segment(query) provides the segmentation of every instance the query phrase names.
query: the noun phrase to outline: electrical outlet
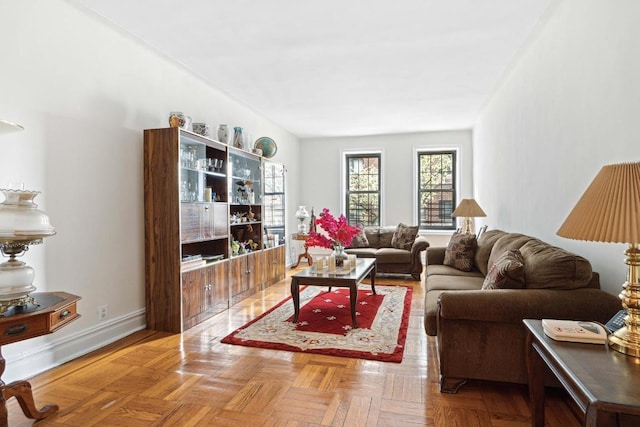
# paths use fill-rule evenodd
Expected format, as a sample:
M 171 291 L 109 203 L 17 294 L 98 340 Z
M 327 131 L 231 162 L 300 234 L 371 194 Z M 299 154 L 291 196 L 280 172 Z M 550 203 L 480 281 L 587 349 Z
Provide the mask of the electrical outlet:
M 104 306 L 99 306 L 97 311 L 98 315 L 98 320 L 106 320 L 108 317 L 108 306 L 106 305 L 102 305 Z

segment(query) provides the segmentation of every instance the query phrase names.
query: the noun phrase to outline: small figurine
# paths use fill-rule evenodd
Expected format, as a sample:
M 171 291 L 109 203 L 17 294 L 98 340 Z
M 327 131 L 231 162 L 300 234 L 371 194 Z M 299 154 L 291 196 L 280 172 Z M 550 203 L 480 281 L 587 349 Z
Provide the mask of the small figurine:
M 310 223 L 309 230 L 313 232 L 316 232 L 316 217 L 314 212 L 314 208 L 313 206 L 311 210 Z

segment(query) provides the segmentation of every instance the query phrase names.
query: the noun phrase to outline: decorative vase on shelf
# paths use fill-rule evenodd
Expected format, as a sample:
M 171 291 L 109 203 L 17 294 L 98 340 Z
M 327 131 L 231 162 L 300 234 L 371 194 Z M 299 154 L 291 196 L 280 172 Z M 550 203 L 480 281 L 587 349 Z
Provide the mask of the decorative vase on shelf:
M 347 254 L 345 252 L 345 247 L 340 242 L 336 242 L 334 245 L 334 249 L 333 254 L 335 258 L 336 266 L 341 268 L 344 264 L 344 262 L 347 258 Z
M 244 148 L 243 137 L 243 132 L 242 127 L 234 127 L 233 147 L 237 148 L 242 149 Z
M 169 118 L 169 123 L 170 127 L 179 127 L 188 130 L 190 126 L 192 121 L 191 117 L 186 115 L 182 112 L 171 112 Z
M 229 142 L 229 133 L 228 126 L 225 124 L 221 124 L 218 126 L 217 135 L 218 141 L 223 142 L 221 143 L 228 144 Z

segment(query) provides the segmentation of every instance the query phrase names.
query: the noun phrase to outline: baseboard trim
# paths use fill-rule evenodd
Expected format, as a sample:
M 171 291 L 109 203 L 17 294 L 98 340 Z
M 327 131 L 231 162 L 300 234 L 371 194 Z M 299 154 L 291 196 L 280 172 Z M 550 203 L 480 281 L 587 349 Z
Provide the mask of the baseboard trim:
M 53 339 L 41 345 L 15 355 L 6 357 L 7 370 L 1 379 L 7 383 L 17 380 L 26 379 L 53 368 L 91 352 L 136 332 L 146 328 L 145 313 L 144 308 L 128 314 L 100 323 L 95 326 L 61 338 L 55 339 L 56 334 L 51 335 Z

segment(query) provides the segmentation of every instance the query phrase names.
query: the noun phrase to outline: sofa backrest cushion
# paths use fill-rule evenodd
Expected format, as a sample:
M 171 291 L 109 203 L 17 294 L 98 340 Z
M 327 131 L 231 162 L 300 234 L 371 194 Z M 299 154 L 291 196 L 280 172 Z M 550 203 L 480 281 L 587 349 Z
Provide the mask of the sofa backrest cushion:
M 365 232 L 365 227 L 361 224 L 357 224 L 356 226 L 360 229 L 360 233 L 353 238 L 351 244 L 350 243 L 350 248 L 364 248 L 369 247 L 369 242 L 367 236 Z
M 419 226 L 410 226 L 400 223 L 397 227 L 392 237 L 391 243 L 391 247 L 398 249 L 411 250 L 416 237 L 418 233 Z
M 519 289 L 524 287 L 525 283 L 524 259 L 521 253 L 517 248 L 512 250 L 508 250 L 502 254 L 490 268 L 484 280 L 482 290 L 499 289 Z
M 561 248 L 553 246 L 536 238 L 516 233 L 506 233 L 495 241 L 487 264 L 491 266 L 508 250 L 519 249 L 524 261 L 525 288 L 548 289 L 574 289 L 590 286 L 592 275 L 592 267 L 588 260 L 578 255 L 569 252 Z
M 377 226 L 367 226 L 364 228 L 365 236 L 368 242 L 368 247 L 373 248 L 388 248 L 392 247 L 391 242 L 394 234 L 397 228 L 396 226 L 385 226 L 381 227 Z
M 517 233 L 505 233 L 503 236 L 496 240 L 492 248 L 490 256 L 489 255 L 488 266 L 491 267 L 495 263 L 498 258 L 504 254 L 507 250 L 520 249 L 526 242 L 536 238 Z M 526 257 L 525 260 L 526 263 Z
M 523 245 L 520 249 L 524 259 L 526 288 L 549 289 L 572 289 L 589 287 L 592 277 L 592 266 L 588 260 L 578 255 L 569 252 L 563 249 L 548 244 L 537 239 L 533 239 Z
M 366 226 L 364 230 L 365 234 L 365 238 L 366 237 L 368 241 L 369 247 L 375 248 L 379 248 L 380 247 L 379 240 L 380 242 L 379 233 L 379 227 L 377 226 Z
M 474 267 L 474 258 L 477 245 L 476 236 L 472 234 L 455 233 L 452 236 L 446 249 L 443 264 L 456 268 L 462 271 L 472 271 Z
M 483 233 L 477 241 L 477 246 L 474 258 L 474 263 L 477 269 L 485 276 L 487 275 L 489 267 L 488 263 L 492 248 L 496 241 L 507 233 L 500 230 L 490 230 Z
M 392 242 L 393 236 L 397 228 L 396 226 L 387 226 L 379 228 L 379 248 L 392 248 Z

